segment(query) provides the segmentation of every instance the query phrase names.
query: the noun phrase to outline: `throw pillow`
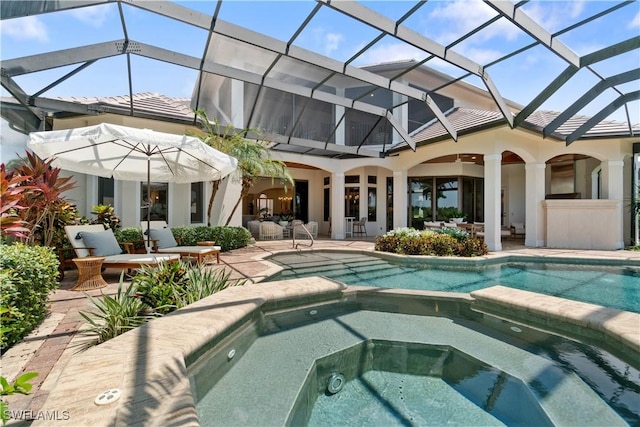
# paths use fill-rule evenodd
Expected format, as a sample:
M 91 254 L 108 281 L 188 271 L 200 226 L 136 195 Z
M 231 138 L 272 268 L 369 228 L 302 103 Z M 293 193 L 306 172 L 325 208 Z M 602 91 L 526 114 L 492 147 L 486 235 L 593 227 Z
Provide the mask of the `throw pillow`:
M 163 228 L 159 229 L 149 229 L 150 237 L 153 240 L 158 240 L 158 249 L 163 249 L 171 247 L 176 247 L 178 245 L 174 237 L 170 228 Z
M 110 229 L 105 231 L 91 232 L 84 231 L 80 232 L 82 238 L 85 246 L 90 248 L 94 248 L 93 252 L 94 256 L 108 256 L 121 254 L 122 250 L 115 237 L 112 230 Z

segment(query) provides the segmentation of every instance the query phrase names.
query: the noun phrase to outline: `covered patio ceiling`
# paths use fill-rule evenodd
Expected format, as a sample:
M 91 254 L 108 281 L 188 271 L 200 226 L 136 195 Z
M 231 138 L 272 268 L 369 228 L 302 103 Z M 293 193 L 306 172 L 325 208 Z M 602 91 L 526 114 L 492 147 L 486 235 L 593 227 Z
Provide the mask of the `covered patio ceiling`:
M 553 98 L 558 113 L 543 131 L 548 136 L 579 112 L 590 111 L 590 118 L 564 138 L 568 143 L 588 136 L 589 130 L 621 109 L 628 123 L 619 136 L 637 136 L 638 106 L 640 98 L 640 44 L 639 25 L 618 37 L 595 40 L 591 48 L 570 45 L 580 31 L 587 38 L 596 31 L 615 33 L 615 22 L 631 21 L 640 10 L 638 1 L 590 2 L 589 14 L 555 15 L 553 25 L 536 17 L 553 15 L 540 12 L 559 3 L 551 1 L 510 1 L 459 2 L 395 1 L 361 2 L 324 0 L 288 2 L 260 2 L 210 1 L 182 2 L 127 0 L 3 1 L 0 5 L 2 24 L 21 19 L 41 19 L 59 39 L 60 50 L 47 50 L 48 44 L 26 43 L 17 50 L 6 48 L 4 35 L 2 52 L 2 117 L 25 133 L 46 128 L 46 117 L 101 114 L 100 105 L 69 101 L 70 96 L 109 96 L 147 92 L 178 96 L 164 90 L 178 78 L 190 87 L 193 108 L 205 108 L 224 124 L 234 119 L 210 109 L 215 95 L 205 81 L 212 76 L 249 83 L 258 93 L 239 127 L 256 129 L 260 92 L 269 91 L 306 100 L 300 114 L 313 102 L 329 103 L 344 112 L 353 111 L 377 117 L 376 125 L 390 126 L 403 141 L 384 141 L 379 145 L 338 145 L 329 138 L 298 137 L 295 125 L 283 132 L 264 131 L 260 137 L 270 141 L 273 150 L 342 158 L 366 156 L 379 157 L 401 147 L 415 149 L 414 137 L 391 113 L 410 101 L 420 101 L 454 141 L 459 131 L 432 98 L 460 81 L 480 87 L 491 95 L 495 110 L 510 127 L 518 127 Z M 93 9 L 94 19 L 108 19 L 101 32 L 88 27 L 85 37 L 64 38 L 65 29 L 56 18 L 81 11 L 88 17 Z M 349 49 L 329 49 L 330 37 L 315 45 L 310 41 L 324 22 L 336 22 L 355 31 Z M 401 70 L 389 77 L 372 72 L 368 63 L 386 49 L 403 52 L 405 60 L 396 61 Z M 403 76 L 426 65 L 449 77 L 436 87 L 419 88 L 404 81 Z M 530 64 L 543 79 L 518 82 L 521 88 L 514 88 L 514 75 L 508 72 L 516 64 L 530 61 L 533 56 L 545 58 L 544 65 Z M 459 25 L 463 17 L 447 17 L 444 8 L 460 4 L 481 12 Z M 450 32 L 446 35 L 429 33 L 429 19 L 449 18 Z M 369 100 L 377 93 L 390 94 L 395 104 L 384 108 Z M 270 13 L 249 28 L 243 26 L 249 13 Z M 126 114 L 144 116 L 132 100 Z M 510 34 L 504 42 L 496 46 L 497 33 Z M 352 94 L 335 88 L 366 88 Z M 343 120 L 337 120 L 329 135 L 335 134 Z M 154 32 L 142 27 L 140 23 L 153 23 Z M 480 46 L 493 54 L 477 55 Z M 278 20 L 279 10 L 287 13 L 287 19 Z M 88 81 L 93 82 L 93 88 L 79 89 Z M 22 52 L 19 57 L 4 57 L 11 52 Z M 105 93 L 107 87 L 118 93 Z M 388 55 L 392 63 L 398 56 Z

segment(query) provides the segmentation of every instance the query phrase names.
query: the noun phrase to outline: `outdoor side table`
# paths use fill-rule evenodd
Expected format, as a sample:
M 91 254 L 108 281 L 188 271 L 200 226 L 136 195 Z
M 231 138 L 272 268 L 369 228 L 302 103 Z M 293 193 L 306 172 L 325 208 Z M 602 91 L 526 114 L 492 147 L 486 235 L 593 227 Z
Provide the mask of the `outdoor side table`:
M 215 241 L 199 241 L 198 243 L 197 241 L 197 246 L 213 246 L 215 245 Z M 206 258 L 214 255 L 215 253 L 217 263 L 219 264 L 220 262 L 220 252 L 219 250 L 213 251 L 212 249 L 212 254 L 206 255 L 205 259 Z
M 105 257 L 91 256 L 92 257 L 78 258 L 74 258 L 73 261 L 76 265 L 78 270 L 78 278 L 71 290 L 76 291 L 84 291 L 98 289 L 108 285 L 101 275 L 101 270 L 103 262 L 106 258 Z

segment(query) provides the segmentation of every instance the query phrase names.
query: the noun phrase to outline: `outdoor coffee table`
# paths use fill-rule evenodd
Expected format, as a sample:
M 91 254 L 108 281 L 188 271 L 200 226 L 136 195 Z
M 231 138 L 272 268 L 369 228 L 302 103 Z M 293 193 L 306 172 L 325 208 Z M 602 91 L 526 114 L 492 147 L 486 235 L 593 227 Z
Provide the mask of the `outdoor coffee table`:
M 220 262 L 220 250 L 214 249 L 212 247 L 211 251 L 204 254 L 204 258 L 207 258 L 214 255 L 215 253 L 217 263 L 219 264 Z M 213 247 L 215 245 L 215 241 L 199 241 L 198 243 L 197 241 L 197 246 L 209 246 Z
M 101 270 L 103 262 L 106 258 L 97 256 L 89 256 L 91 257 L 79 258 L 74 258 L 73 261 L 76 265 L 78 270 L 78 278 L 71 290 L 76 291 L 84 291 L 98 289 L 108 285 L 101 275 Z

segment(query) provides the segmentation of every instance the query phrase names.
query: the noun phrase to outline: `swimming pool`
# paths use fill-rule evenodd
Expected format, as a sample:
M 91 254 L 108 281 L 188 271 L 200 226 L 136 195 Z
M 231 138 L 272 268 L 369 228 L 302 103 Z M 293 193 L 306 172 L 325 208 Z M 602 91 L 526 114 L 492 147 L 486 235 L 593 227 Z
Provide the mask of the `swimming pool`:
M 283 271 L 269 278 L 268 281 L 282 280 L 312 276 L 323 276 L 349 285 L 457 292 L 465 293 L 499 284 L 508 287 L 640 313 L 640 267 L 559 263 L 557 259 L 552 263 L 530 262 L 519 260 L 502 263 L 470 263 L 463 260 L 464 264 L 449 260 L 419 261 L 408 259 L 402 261 L 357 253 L 315 251 L 273 255 L 269 260 L 283 267 Z

